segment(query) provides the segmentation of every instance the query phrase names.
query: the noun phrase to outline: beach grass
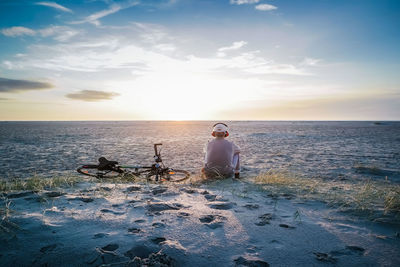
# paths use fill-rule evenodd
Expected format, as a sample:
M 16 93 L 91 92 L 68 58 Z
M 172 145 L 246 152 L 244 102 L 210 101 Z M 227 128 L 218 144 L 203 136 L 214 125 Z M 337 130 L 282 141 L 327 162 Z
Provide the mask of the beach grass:
M 33 176 L 28 178 L 16 178 L 6 179 L 0 180 L 0 193 L 5 193 L 13 191 L 21 191 L 25 190 L 38 191 L 51 189 L 55 188 L 66 187 L 70 187 L 83 180 L 76 176 L 62 176 L 47 178 L 42 177 L 38 176 Z
M 275 171 L 271 170 L 255 177 L 254 182 L 260 186 L 264 190 L 268 191 L 271 195 L 282 196 L 286 196 L 290 195 L 305 199 L 317 200 L 325 202 L 330 206 L 339 208 L 340 210 L 360 215 L 369 215 L 373 220 L 382 216 L 393 215 L 396 219 L 400 220 L 400 185 L 392 183 L 386 180 L 369 180 L 371 179 L 353 181 L 345 180 L 334 180 L 330 181 L 316 178 L 311 178 L 299 177 L 292 173 L 284 171 Z

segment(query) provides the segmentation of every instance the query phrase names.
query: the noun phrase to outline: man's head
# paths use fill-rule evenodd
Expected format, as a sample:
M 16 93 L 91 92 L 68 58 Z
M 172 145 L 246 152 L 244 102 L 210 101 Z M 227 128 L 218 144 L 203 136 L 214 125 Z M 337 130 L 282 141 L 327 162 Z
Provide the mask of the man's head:
M 213 125 L 213 129 L 212 136 L 219 138 L 221 138 L 228 137 L 229 135 L 228 130 L 228 126 L 224 123 L 217 123 Z

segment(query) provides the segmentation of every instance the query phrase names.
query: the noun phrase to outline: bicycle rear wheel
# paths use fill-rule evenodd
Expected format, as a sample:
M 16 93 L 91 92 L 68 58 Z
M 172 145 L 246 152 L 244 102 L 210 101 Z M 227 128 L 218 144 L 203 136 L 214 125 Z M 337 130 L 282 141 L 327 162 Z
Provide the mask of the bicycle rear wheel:
M 111 168 L 107 170 L 98 170 L 98 165 L 83 165 L 77 169 L 78 172 L 84 175 L 85 175 L 102 179 L 105 178 L 115 178 L 121 175 L 123 172 L 121 169 L 117 168 Z

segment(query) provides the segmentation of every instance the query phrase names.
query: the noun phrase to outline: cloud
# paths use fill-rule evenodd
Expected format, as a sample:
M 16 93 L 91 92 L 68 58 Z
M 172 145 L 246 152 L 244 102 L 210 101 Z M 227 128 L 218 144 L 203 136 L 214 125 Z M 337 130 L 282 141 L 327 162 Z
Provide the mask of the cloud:
M 6 36 L 13 37 L 27 35 L 33 36 L 37 33 L 33 30 L 25 27 L 16 26 L 14 27 L 6 28 L 1 30 L 1 33 Z
M 65 7 L 54 2 L 37 2 L 36 5 L 39 5 L 51 7 L 59 10 L 65 12 L 73 13 L 73 11 L 72 10 Z
M 171 51 L 171 52 L 176 50 L 176 46 L 175 48 L 174 44 L 166 43 L 160 43 L 162 44 L 158 44 L 154 46 L 157 49 L 161 51 L 167 51 L 165 52 Z
M 121 4 L 113 4 L 108 7 L 110 8 L 95 13 L 86 17 L 84 20 L 71 22 L 71 24 L 76 24 L 89 23 L 93 24 L 97 26 L 100 26 L 101 24 L 99 20 L 100 19 L 104 17 L 115 13 L 123 9 L 129 8 L 133 6 L 137 5 L 140 3 L 137 1 L 128 1 Z
M 1 33 L 6 36 L 13 37 L 21 36 L 26 35 L 35 36 L 39 35 L 43 37 L 52 37 L 56 40 L 62 42 L 64 42 L 77 35 L 81 32 L 79 31 L 66 26 L 51 26 L 49 27 L 38 30 L 35 30 L 23 27 L 14 27 L 8 28 L 1 30 Z
M 318 65 L 318 64 L 321 60 L 322 59 L 317 59 L 306 57 L 300 64 L 300 65 L 305 66 L 314 66 Z
M 113 92 L 108 92 L 93 90 L 81 90 L 80 92 L 67 94 L 66 97 L 67 97 L 71 99 L 84 101 L 89 102 L 95 102 L 105 100 L 110 100 L 114 97 L 118 96 L 120 94 Z
M 259 0 L 230 0 L 230 4 L 242 5 L 243 4 L 255 4 L 261 1 Z
M 217 50 L 220 52 L 232 50 L 236 50 L 239 49 L 247 44 L 247 42 L 245 41 L 236 41 L 238 42 L 234 42 L 231 46 L 226 47 L 222 47 Z
M 256 8 L 254 9 L 262 11 L 267 11 L 276 10 L 277 8 L 278 7 L 268 4 L 260 4 L 254 7 Z
M 33 90 L 40 90 L 49 89 L 54 87 L 55 86 L 47 82 L 43 82 L 24 80 L 17 80 L 4 78 L 0 78 L 0 93 L 3 92 L 11 92 L 11 93 L 24 91 Z
M 88 34 L 78 40 L 74 39 L 66 43 L 33 45 L 29 46 L 25 57 L 21 58 L 15 57 L 2 62 L 7 69 L 34 70 L 39 71 L 39 75 L 44 75 L 47 71 L 58 72 L 64 72 L 63 77 L 68 71 L 72 76 L 81 72 L 87 72 L 98 73 L 103 79 L 105 75 L 112 79 L 122 73 L 124 69 L 129 73 L 134 73 L 135 77 L 166 73 L 196 73 L 219 74 L 231 77 L 238 75 L 242 77 L 250 77 L 271 74 L 308 75 L 300 64 L 288 64 L 284 62 L 275 62 L 263 57 L 261 51 L 241 51 L 248 42 L 244 41 L 236 41 L 229 46 L 218 48 L 216 56 L 198 56 L 190 51 L 182 51 L 179 47 L 180 39 L 175 39 L 165 28 L 139 24 L 135 23 L 120 29 L 114 27 L 112 40 L 108 32 L 110 27 L 106 26 L 99 29 L 94 38 Z M 230 51 L 238 52 L 229 57 L 222 57 L 217 53 L 224 53 Z M 141 36 L 146 32 L 152 36 Z
M 56 40 L 62 42 L 64 42 L 81 33 L 80 31 L 71 28 L 66 26 L 50 26 L 50 27 L 39 30 L 38 31 L 42 37 L 52 37 Z

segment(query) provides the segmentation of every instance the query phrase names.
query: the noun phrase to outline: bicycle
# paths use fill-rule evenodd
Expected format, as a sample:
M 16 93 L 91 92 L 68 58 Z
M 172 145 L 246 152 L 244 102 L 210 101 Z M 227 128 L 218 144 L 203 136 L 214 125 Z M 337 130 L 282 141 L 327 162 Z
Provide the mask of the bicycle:
M 150 166 L 129 166 L 121 165 L 116 161 L 108 161 L 105 157 L 101 157 L 97 160 L 100 162 L 96 165 L 92 164 L 83 165 L 76 170 L 81 174 L 98 178 L 98 179 L 113 178 L 129 176 L 136 177 L 144 177 L 148 180 L 152 180 L 152 176 L 156 182 L 162 182 L 166 181 L 173 182 L 180 182 L 185 180 L 189 178 L 190 174 L 188 171 L 175 169 L 169 167 L 165 167 L 162 160 L 161 155 L 161 148 L 159 151 L 157 147 L 163 145 L 160 143 L 156 143 L 158 144 L 154 144 L 154 150 L 155 154 L 154 157 L 155 163 Z

